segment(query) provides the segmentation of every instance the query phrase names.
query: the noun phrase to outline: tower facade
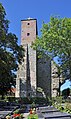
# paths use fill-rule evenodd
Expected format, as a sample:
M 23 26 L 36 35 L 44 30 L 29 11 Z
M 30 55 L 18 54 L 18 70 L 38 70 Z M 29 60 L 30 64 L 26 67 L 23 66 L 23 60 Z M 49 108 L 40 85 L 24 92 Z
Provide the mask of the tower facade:
M 25 19 L 27 20 L 22 20 L 21 23 L 21 45 L 23 46 L 24 50 L 25 50 L 23 59 L 22 60 L 22 64 L 19 64 L 19 68 L 17 72 L 16 85 L 16 90 L 15 97 L 29 97 L 44 96 L 53 97 L 57 96 L 57 92 L 59 85 L 59 80 L 58 82 L 56 74 L 57 70 L 56 66 L 52 63 L 49 57 L 45 55 L 45 52 L 42 57 L 43 58 L 38 58 L 37 54 L 35 50 L 33 50 L 31 46 L 34 41 L 35 41 L 37 33 L 37 20 L 35 19 Z M 54 73 L 55 71 L 55 75 L 54 77 Z
M 34 42 L 35 38 L 36 40 L 37 30 L 37 23 L 36 19 L 29 19 L 25 20 L 22 20 L 21 23 L 21 44 L 22 44 L 25 51 L 25 55 L 24 57 L 21 65 L 19 65 L 19 69 L 17 73 L 16 86 L 16 97 L 21 97 L 32 96 L 36 96 L 36 85 L 37 87 L 36 82 L 36 78 L 37 80 L 36 75 L 36 51 L 31 48 L 32 42 Z

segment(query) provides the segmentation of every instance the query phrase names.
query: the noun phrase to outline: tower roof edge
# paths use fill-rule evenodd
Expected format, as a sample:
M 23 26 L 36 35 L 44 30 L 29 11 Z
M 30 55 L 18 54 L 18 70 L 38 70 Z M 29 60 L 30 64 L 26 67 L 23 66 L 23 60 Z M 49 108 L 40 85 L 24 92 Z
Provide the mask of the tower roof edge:
M 22 21 L 27 21 L 34 20 L 38 20 L 35 18 L 29 18 L 21 20 Z

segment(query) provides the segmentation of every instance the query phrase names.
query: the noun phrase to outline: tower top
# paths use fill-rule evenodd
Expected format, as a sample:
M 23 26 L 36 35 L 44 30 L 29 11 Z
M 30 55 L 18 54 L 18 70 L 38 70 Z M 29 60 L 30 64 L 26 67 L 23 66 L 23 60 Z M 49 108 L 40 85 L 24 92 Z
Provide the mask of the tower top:
M 37 30 L 37 20 L 29 17 L 29 18 L 21 21 L 21 43 L 24 44 L 32 44 L 33 41 L 34 43 L 35 38 L 36 40 Z
M 29 17 L 27 19 L 29 20 L 34 19 Z
M 22 21 L 27 21 L 32 20 L 36 20 L 38 19 L 28 17 L 27 19 L 21 20 Z

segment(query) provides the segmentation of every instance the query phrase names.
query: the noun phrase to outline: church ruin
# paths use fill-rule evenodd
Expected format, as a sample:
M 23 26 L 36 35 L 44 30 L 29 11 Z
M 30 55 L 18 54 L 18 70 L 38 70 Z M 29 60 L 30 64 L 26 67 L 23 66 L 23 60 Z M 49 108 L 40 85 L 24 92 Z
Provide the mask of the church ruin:
M 24 20 L 21 20 L 21 45 L 22 43 L 24 50 L 25 48 L 25 56 L 23 62 L 22 60 L 22 64 L 19 65 L 19 70 L 17 71 L 16 86 L 16 92 L 15 97 L 26 97 L 31 96 L 29 97 L 44 96 L 53 97 L 57 96 L 57 90 L 59 87 L 59 81 L 57 77 L 54 72 L 58 71 L 57 70 L 57 69 L 53 63 L 50 59 L 45 58 L 45 56 L 39 59 L 38 59 L 37 55 L 37 51 L 35 50 L 33 50 L 32 46 L 31 48 L 32 42 L 36 41 L 35 40 L 37 35 L 37 20 L 35 19 L 28 19 Z

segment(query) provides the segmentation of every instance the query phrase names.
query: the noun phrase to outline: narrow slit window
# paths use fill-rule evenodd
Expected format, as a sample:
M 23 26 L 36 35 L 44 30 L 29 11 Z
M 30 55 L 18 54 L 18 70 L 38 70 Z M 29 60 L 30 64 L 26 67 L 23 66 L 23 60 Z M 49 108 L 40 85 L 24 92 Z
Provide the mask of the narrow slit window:
M 30 23 L 27 23 L 27 25 L 30 25 Z
M 31 33 L 27 33 L 27 36 L 31 35 L 29 34 Z

